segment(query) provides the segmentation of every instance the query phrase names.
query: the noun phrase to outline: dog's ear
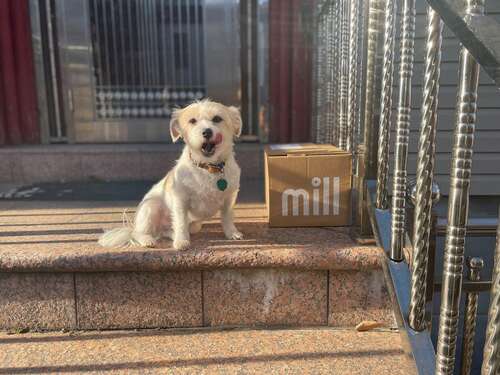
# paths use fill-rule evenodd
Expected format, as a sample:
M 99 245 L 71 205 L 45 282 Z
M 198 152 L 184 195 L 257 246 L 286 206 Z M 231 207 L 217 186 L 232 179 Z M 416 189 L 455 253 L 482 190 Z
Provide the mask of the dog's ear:
M 175 109 L 177 110 L 172 111 L 170 123 L 170 134 L 173 142 L 175 143 L 182 136 L 180 127 L 179 118 L 181 110 L 179 109 Z
M 241 135 L 242 129 L 242 121 L 240 111 L 237 107 L 231 106 L 228 109 L 230 114 L 231 124 L 235 137 L 239 137 Z

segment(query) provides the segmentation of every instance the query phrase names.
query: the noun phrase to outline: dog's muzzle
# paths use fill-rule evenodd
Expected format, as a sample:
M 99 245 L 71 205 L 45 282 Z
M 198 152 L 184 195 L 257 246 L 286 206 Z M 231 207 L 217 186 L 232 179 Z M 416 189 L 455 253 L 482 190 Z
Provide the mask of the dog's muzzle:
M 222 135 L 221 133 L 217 133 L 215 137 L 212 138 L 214 139 L 209 139 L 205 142 L 202 145 L 201 149 L 204 155 L 207 156 L 211 156 L 215 153 L 218 143 L 219 145 L 222 141 Z

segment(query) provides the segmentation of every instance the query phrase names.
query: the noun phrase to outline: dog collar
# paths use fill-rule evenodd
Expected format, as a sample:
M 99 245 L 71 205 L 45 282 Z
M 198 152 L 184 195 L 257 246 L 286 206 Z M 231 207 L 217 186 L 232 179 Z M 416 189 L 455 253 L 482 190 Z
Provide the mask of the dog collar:
M 224 173 L 225 162 L 213 163 L 196 162 L 198 161 L 194 161 L 190 153 L 190 158 L 193 164 L 198 167 L 207 170 L 209 173 L 213 174 L 220 173 L 220 174 Z
M 220 173 L 224 173 L 225 162 L 215 163 L 197 163 L 193 161 L 194 164 L 200 168 L 207 170 L 209 173 L 213 174 Z
M 193 164 L 198 167 L 207 170 L 209 173 L 214 174 L 218 173 L 219 174 L 223 174 L 224 172 L 225 162 L 213 163 L 194 162 L 190 154 L 190 158 Z M 222 176 L 222 177 L 218 179 L 216 183 L 217 187 L 220 191 L 224 191 L 227 188 L 228 184 L 226 179 Z

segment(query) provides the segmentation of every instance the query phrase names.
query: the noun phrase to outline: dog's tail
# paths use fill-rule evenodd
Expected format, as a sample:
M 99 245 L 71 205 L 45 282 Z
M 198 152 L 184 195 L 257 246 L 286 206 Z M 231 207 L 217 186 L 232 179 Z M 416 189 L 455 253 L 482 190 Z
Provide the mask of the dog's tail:
M 98 241 L 99 245 L 106 247 L 123 247 L 127 245 L 131 244 L 133 238 L 132 235 L 133 229 L 129 227 L 125 226 L 126 227 L 116 228 L 104 232 L 100 237 Z
M 127 210 L 124 210 L 122 218 L 123 226 L 119 228 L 115 228 L 110 230 L 105 231 L 98 239 L 98 244 L 104 247 L 124 247 L 129 245 L 133 243 L 133 225 L 130 220 L 127 214 Z

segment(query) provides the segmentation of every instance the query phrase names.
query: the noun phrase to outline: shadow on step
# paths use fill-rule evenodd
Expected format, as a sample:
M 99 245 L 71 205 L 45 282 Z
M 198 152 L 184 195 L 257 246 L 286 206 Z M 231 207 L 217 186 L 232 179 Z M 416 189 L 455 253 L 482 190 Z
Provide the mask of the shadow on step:
M 371 357 L 376 356 L 380 358 L 390 356 L 399 356 L 404 352 L 400 349 L 393 349 L 391 350 L 347 351 L 343 352 L 309 352 L 281 354 L 229 357 L 219 357 L 188 359 L 172 359 L 174 360 L 128 362 L 107 364 L 77 365 L 54 366 L 32 367 L 13 367 L 0 369 L 0 374 L 20 374 L 70 372 L 110 371 L 117 370 L 134 370 L 163 368 L 220 365 L 241 364 L 246 364 L 258 362 L 268 363 L 271 362 L 312 360 L 341 358 L 345 357 L 354 358 Z

